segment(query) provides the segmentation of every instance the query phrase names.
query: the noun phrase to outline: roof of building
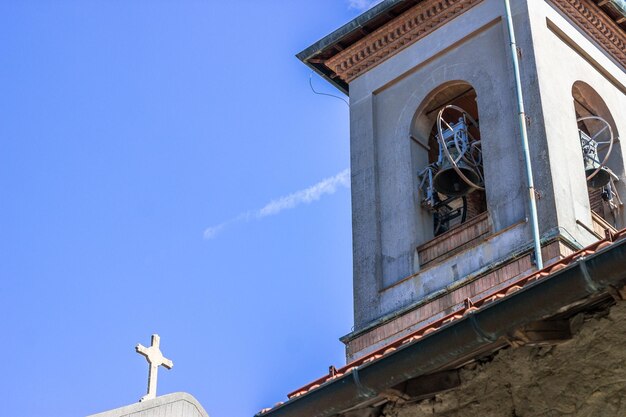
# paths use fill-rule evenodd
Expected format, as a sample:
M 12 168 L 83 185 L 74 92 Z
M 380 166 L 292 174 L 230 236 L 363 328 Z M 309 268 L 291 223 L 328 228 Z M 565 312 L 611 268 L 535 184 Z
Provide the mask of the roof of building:
M 344 93 L 349 94 L 349 86 L 347 82 L 338 77 L 335 71 L 325 65 L 326 61 L 345 49 L 353 45 L 400 15 L 404 13 L 423 0 L 385 0 L 357 17 L 296 55 L 304 63 Z M 623 30 L 626 31 L 626 0 L 589 0 L 594 2 L 601 10 Z
M 385 0 L 375 6 L 312 45 L 295 56 L 342 91 L 347 94 L 349 89 L 348 84 L 336 76 L 335 72 L 324 65 L 324 61 L 357 42 L 372 32 L 381 27 L 423 0 Z
M 374 399 L 383 391 L 404 381 L 464 363 L 487 351 L 498 350 L 509 345 L 505 340 L 512 330 L 531 322 L 567 312 L 572 314 L 594 305 L 610 296 L 615 296 L 614 288 L 622 288 L 626 283 L 626 228 L 616 233 L 607 232 L 607 237 L 543 269 L 520 278 L 509 285 L 477 300 L 467 300 L 464 307 L 395 341 L 372 353 L 339 369 L 331 368 L 328 374 L 287 395 L 289 401 L 261 411 L 257 416 L 273 417 L 292 416 L 331 416 Z M 412 369 L 406 365 L 410 362 Z
M 190 394 L 183 392 L 178 392 L 161 396 L 148 400 L 89 416 L 90 417 L 165 417 L 169 416 L 188 417 L 210 417 L 198 401 Z

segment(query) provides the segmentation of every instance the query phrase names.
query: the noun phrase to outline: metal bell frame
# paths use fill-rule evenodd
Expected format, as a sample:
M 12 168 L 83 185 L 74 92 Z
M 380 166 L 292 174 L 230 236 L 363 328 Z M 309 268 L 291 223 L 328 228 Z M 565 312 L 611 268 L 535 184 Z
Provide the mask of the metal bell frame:
M 609 144 L 608 150 L 602 161 L 594 160 L 592 161 L 598 163 L 598 166 L 596 170 L 586 178 L 587 182 L 588 182 L 602 170 L 607 168 L 605 164 L 608 160 L 612 151 L 614 142 L 614 136 L 613 131 L 609 123 L 605 119 L 598 116 L 586 116 L 577 119 L 577 123 L 580 123 L 586 120 L 597 120 L 604 124 L 604 127 L 594 134 L 589 140 L 585 139 L 580 134 L 581 140 L 581 146 L 583 149 L 583 158 L 585 159 L 590 158 L 585 151 L 585 147 L 593 147 L 596 154 L 598 153 L 597 148 L 603 144 Z M 597 142 L 595 139 L 608 129 L 610 136 L 610 140 L 608 141 Z
M 479 177 L 482 176 L 479 167 L 481 163 L 482 155 L 480 147 L 482 141 L 476 140 L 470 143 L 470 135 L 467 131 L 467 143 L 463 143 L 460 147 L 458 136 L 451 125 L 443 119 L 443 115 L 446 110 L 451 109 L 459 111 L 474 127 L 478 128 L 478 123 L 463 109 L 455 105 L 447 105 L 438 112 L 437 121 L 438 138 L 440 150 L 451 165 L 454 170 L 465 183 L 471 187 L 478 190 L 484 190 L 484 187 L 474 183 L 465 176 L 458 166 L 458 162 L 465 158 L 465 162 L 473 166 Z M 444 138 L 444 132 L 442 128 L 442 123 L 445 124 L 446 128 L 453 133 L 454 143 L 459 156 L 455 159 L 450 153 L 447 144 Z M 474 150 L 477 150 L 479 156 L 478 161 L 474 156 Z

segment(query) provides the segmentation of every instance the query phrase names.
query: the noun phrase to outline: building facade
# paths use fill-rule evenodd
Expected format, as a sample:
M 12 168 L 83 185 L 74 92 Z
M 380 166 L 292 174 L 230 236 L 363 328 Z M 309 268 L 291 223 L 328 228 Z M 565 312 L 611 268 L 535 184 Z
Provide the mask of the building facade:
M 438 317 L 460 304 L 534 269 L 533 236 L 514 75 L 504 2 L 500 0 L 383 2 L 380 8 L 409 3 L 409 8 L 357 40 L 325 39 L 325 47 L 303 60 L 325 66 L 349 93 L 351 108 L 351 153 L 353 222 L 355 331 L 344 338 L 348 360 L 356 359 Z M 620 132 L 626 131 L 626 58 L 624 29 L 593 1 L 512 1 L 512 9 L 526 118 L 540 238 L 546 266 L 603 237 L 605 228 L 622 229 L 625 220 L 620 197 L 626 194 Z M 474 130 L 481 147 L 481 189 L 467 193 L 466 216 L 444 233 L 437 233 L 437 211 L 427 209 L 420 174 L 437 157 L 436 122 L 440 109 L 450 105 L 463 109 L 478 123 Z M 588 188 L 579 129 L 595 134 L 606 126 L 596 119 L 576 120 L 593 115 L 609 123 L 615 142 L 606 166 L 610 168 L 613 199 L 608 203 L 602 199 L 603 188 Z M 442 118 L 454 121 L 460 115 L 452 109 L 443 113 Z M 368 21 L 376 27 L 374 10 Z M 342 49 L 327 59 L 324 54 Z M 607 129 L 599 136 L 608 141 Z
M 626 392 L 626 384 L 615 379 L 626 365 L 619 353 L 624 334 L 622 327 L 601 325 L 612 337 L 605 336 L 608 367 L 565 359 L 593 350 L 593 338 L 575 337 L 592 317 L 619 317 L 626 294 L 626 213 L 622 202 L 626 195 L 626 177 L 620 133 L 626 132 L 626 2 L 619 0 L 386 0 L 300 53 L 300 59 L 350 97 L 355 330 L 343 337 L 348 364 L 289 394 L 288 401 L 258 414 L 266 416 L 341 416 L 352 417 L 440 415 L 598 415 L 616 393 Z M 537 401 L 549 402 L 542 385 L 570 387 L 584 374 L 593 376 L 576 398 L 603 398 L 591 409 L 565 395 L 546 408 Z M 520 359 L 536 348 L 550 350 L 558 345 L 561 371 Z M 498 386 L 480 396 L 472 388 L 499 373 Z M 491 366 L 492 372 L 474 373 L 485 364 L 500 361 L 510 366 Z M 511 370 L 538 365 L 525 379 Z M 605 409 L 620 414 L 626 407 L 620 403 Z M 610 381 L 611 389 L 598 389 L 602 382 Z M 509 403 L 492 393 L 508 394 Z M 544 376 L 557 373 L 558 383 Z

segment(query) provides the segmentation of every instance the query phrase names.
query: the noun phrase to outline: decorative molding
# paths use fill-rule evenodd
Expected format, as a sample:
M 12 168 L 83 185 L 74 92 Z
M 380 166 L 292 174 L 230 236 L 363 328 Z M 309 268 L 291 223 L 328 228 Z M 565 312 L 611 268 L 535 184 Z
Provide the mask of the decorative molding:
M 418 4 L 387 24 L 368 35 L 353 45 L 337 54 L 326 61 L 325 65 L 344 81 L 349 82 L 374 66 L 379 64 L 450 21 L 483 0 L 425 0 Z
M 359 41 L 325 61 L 324 65 L 334 72 L 336 76 L 346 82 L 350 82 L 366 71 L 383 62 L 481 2 L 483 0 L 424 0 L 382 27 L 371 33 Z M 609 55 L 626 68 L 626 32 L 591 0 L 549 0 L 552 4 L 601 46 Z
M 417 248 L 420 268 L 423 268 L 429 264 L 437 263 L 447 258 L 455 255 L 460 251 L 471 245 L 476 245 L 478 239 L 482 238 L 491 233 L 491 230 L 488 212 L 486 211 L 478 215 L 425 243 Z
M 502 288 L 533 270 L 532 254 L 530 250 L 520 256 L 515 257 L 455 288 L 424 303 L 413 309 L 397 315 L 366 331 L 354 336 L 345 336 L 342 340 L 346 345 L 346 350 L 348 361 L 358 360 L 378 349 L 413 332 L 418 328 L 442 320 L 453 311 L 461 310 L 468 299 L 473 301 L 501 293 Z M 559 237 L 542 246 L 542 253 L 547 265 L 552 265 L 575 252 Z
M 626 68 L 626 33 L 621 29 L 619 25 L 608 16 L 595 4 L 590 0 L 549 0 L 553 4 L 588 35 L 625 68 Z

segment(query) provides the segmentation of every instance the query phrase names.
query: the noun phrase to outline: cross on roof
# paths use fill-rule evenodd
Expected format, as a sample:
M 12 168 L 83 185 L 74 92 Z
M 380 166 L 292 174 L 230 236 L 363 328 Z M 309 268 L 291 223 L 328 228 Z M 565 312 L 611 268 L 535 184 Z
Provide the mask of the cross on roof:
M 156 398 L 157 378 L 158 367 L 163 366 L 168 369 L 173 368 L 173 362 L 170 360 L 164 357 L 159 348 L 160 338 L 157 334 L 153 334 L 151 340 L 151 346 L 147 348 L 140 344 L 136 346 L 135 351 L 146 357 L 149 364 L 148 387 L 147 394 L 140 399 L 140 402 L 147 400 Z

